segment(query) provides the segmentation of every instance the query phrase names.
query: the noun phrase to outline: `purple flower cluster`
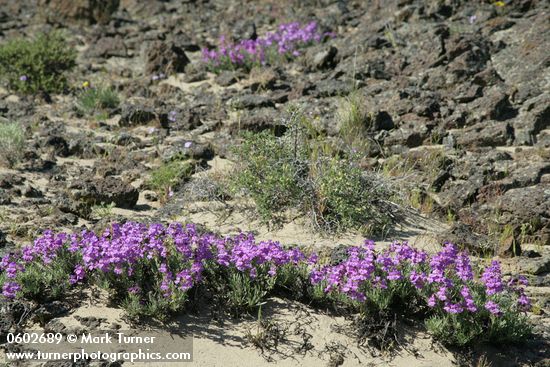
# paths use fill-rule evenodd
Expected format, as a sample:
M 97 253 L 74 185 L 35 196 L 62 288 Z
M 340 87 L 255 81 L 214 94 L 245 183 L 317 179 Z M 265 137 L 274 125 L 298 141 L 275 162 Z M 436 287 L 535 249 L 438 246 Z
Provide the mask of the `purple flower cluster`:
M 236 272 L 249 276 L 251 280 L 274 278 L 286 267 L 308 269 L 311 284 L 321 286 L 325 293 L 336 293 L 364 303 L 374 292 L 391 292 L 396 289 L 407 289 L 423 298 L 434 311 L 449 314 L 462 314 L 486 312 L 499 317 L 505 311 L 506 303 L 502 303 L 502 297 L 514 296 L 519 310 L 529 310 L 530 302 L 523 289 L 527 283 L 524 277 L 512 278 L 506 284 L 503 280 L 499 262 L 495 260 L 483 270 L 479 279 L 475 277 L 468 253 L 459 251 L 455 245 L 448 243 L 436 254 L 430 255 L 405 243 L 394 243 L 382 250 L 376 250 L 374 241 L 366 240 L 362 246 L 347 248 L 347 258 L 339 264 L 320 265 L 316 255 L 307 257 L 297 248 L 285 248 L 277 241 L 256 241 L 253 235 L 242 233 L 232 236 L 222 237 L 209 233 L 200 233 L 193 224 L 173 223 L 169 225 L 128 222 L 122 224 L 112 224 L 101 235 L 85 230 L 75 234 L 57 233 L 48 230 L 31 245 L 24 247 L 16 253 L 5 255 L 0 261 L 0 281 L 3 297 L 15 298 L 25 285 L 19 277 L 32 265 L 53 266 L 64 259 L 69 259 L 68 266 L 73 272 L 66 277 L 67 284 L 72 285 L 98 277 L 109 277 L 123 286 L 124 292 L 139 295 L 154 288 L 161 296 L 169 297 L 177 292 L 184 292 L 203 282 L 208 282 L 212 270 Z
M 345 295 L 354 300 L 362 302 L 366 300 L 370 291 L 377 289 L 397 288 L 404 285 L 416 290 L 426 301 L 429 307 L 440 309 L 449 314 L 474 313 L 484 308 L 494 315 L 502 315 L 498 302 L 498 293 L 506 292 L 518 295 L 517 302 L 520 310 L 528 310 L 530 303 L 522 288 L 526 283 L 523 277 L 509 283 L 508 287 L 504 286 L 499 263 L 495 260 L 483 272 L 480 280 L 475 279 L 468 253 L 459 251 L 455 245 L 446 243 L 440 252 L 430 256 L 425 252 L 414 249 L 406 243 L 392 243 L 387 250 L 376 252 L 373 241 L 366 241 L 362 247 L 352 247 L 348 249 L 348 258 L 342 263 L 335 265 L 326 265 L 312 270 L 310 279 L 313 284 L 323 284 L 326 293 L 337 292 Z M 474 300 L 473 289 L 483 288 L 483 298 Z
M 326 34 L 319 32 L 318 27 L 316 22 L 313 21 L 303 26 L 296 22 L 281 24 L 275 32 L 268 32 L 264 36 L 253 39 L 240 40 L 236 43 L 229 42 L 224 36 L 220 36 L 220 44 L 217 50 L 211 50 L 204 48 L 202 51 L 203 57 L 203 61 L 215 67 L 225 66 L 241 66 L 247 64 L 259 64 L 263 65 L 269 62 L 271 56 L 276 55 L 287 57 L 295 57 L 300 55 L 300 49 L 314 43 L 319 43 Z
M 307 259 L 299 249 L 284 249 L 279 242 L 271 241 L 256 242 L 252 234 L 241 234 L 230 237 L 221 238 L 211 234 L 199 234 L 194 225 L 171 224 L 167 227 L 161 224 L 146 225 L 142 223 L 128 222 L 124 224 L 113 224 L 99 236 L 93 232 L 85 230 L 78 234 L 69 235 L 64 233 L 56 234 L 47 230 L 44 235 L 35 240 L 33 245 L 24 247 L 20 253 L 7 255 L 0 262 L 0 275 L 4 272 L 10 281 L 5 282 L 3 288 L 3 296 L 13 299 L 21 287 L 15 280 L 18 273 L 23 273 L 28 265 L 35 261 L 47 264 L 51 263 L 64 251 L 77 255 L 78 260 L 68 280 L 69 284 L 75 284 L 91 276 L 99 274 L 111 274 L 120 279 L 133 279 L 136 269 L 145 266 L 156 267 L 161 280 L 160 289 L 167 297 L 177 288 L 184 291 L 189 289 L 202 280 L 205 265 L 209 263 L 247 273 L 254 279 L 260 267 L 267 267 L 269 276 L 275 277 L 282 266 L 289 264 L 297 264 Z M 135 294 L 140 292 L 140 286 L 134 285 L 127 290 Z

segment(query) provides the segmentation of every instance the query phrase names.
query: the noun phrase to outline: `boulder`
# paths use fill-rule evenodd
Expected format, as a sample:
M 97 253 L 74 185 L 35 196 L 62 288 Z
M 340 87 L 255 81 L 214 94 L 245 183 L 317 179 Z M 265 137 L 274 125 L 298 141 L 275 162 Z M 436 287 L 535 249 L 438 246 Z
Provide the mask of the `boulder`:
M 131 209 L 136 205 L 139 195 L 139 191 L 129 184 L 114 176 L 108 176 L 101 179 L 85 179 L 72 183 L 69 187 L 69 196 L 76 201 L 85 203 L 90 206 L 94 205 L 109 204 L 114 202 L 117 207 Z
M 185 71 L 185 66 L 190 63 L 190 61 L 183 49 L 175 45 L 161 41 L 154 41 L 146 48 L 144 57 L 145 61 L 145 72 L 148 74 L 163 73 L 167 75 L 173 73 L 181 73 Z

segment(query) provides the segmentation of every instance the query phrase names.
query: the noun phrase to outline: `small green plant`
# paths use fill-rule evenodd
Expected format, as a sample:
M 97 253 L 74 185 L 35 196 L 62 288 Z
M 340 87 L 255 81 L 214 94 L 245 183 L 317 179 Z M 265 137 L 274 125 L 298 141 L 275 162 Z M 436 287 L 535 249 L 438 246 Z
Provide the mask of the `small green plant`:
M 187 161 L 175 160 L 163 164 L 159 167 L 151 172 L 150 178 L 148 182 L 149 187 L 160 195 L 162 200 L 166 200 L 175 186 L 187 179 L 188 179 L 193 172 L 193 165 Z
M 92 206 L 91 211 L 91 215 L 92 217 L 101 219 L 106 218 L 111 218 L 113 214 L 112 212 L 113 208 L 117 205 L 113 202 L 109 204 L 102 203 L 101 205 L 96 205 Z
M 25 144 L 25 133 L 22 127 L 17 123 L 7 123 L 5 124 L 0 124 L 0 161 L 11 168 L 22 158 Z
M 365 151 L 368 147 L 368 140 L 365 134 L 371 123 L 371 118 L 368 113 L 367 106 L 364 99 L 359 92 L 355 92 L 341 99 L 337 112 L 337 116 L 340 126 L 339 134 L 344 143 L 351 147 L 360 151 Z
M 0 75 L 7 80 L 10 89 L 24 93 L 35 93 L 39 91 L 50 92 L 62 92 L 67 86 L 66 71 L 70 71 L 76 64 L 76 50 L 67 44 L 62 34 L 57 31 L 45 34 L 41 34 L 34 39 L 22 38 L 13 39 L 0 46 Z
M 287 329 L 283 328 L 275 321 L 262 318 L 261 305 L 258 309 L 258 316 L 257 321 L 255 324 L 255 328 L 248 328 L 246 332 L 246 338 L 249 343 L 263 352 L 267 350 L 276 350 L 279 342 L 285 338 Z
M 106 110 L 118 107 L 120 100 L 118 94 L 112 88 L 102 87 L 91 87 L 83 90 L 78 97 L 77 110 L 83 115 L 97 114 L 102 117 L 107 116 Z
M 263 266 L 258 266 L 259 270 L 254 277 L 250 277 L 249 274 L 241 272 L 234 268 L 229 268 L 221 270 L 208 267 L 206 269 L 210 281 L 206 284 L 206 288 L 212 290 L 214 304 L 225 313 L 227 312 L 236 317 L 254 311 L 263 304 L 268 294 L 272 291 L 276 284 L 276 277 L 272 277 L 268 275 L 269 267 Z
M 343 230 L 347 228 L 357 228 L 362 230 L 366 233 L 376 232 L 376 228 L 381 228 L 388 223 L 388 218 L 380 214 L 376 202 L 373 198 L 384 196 L 383 190 L 369 185 L 367 178 L 357 164 L 352 161 L 333 157 L 319 160 L 316 171 L 315 190 L 316 194 L 316 212 L 320 214 L 318 220 L 322 227 Z M 369 224 L 372 228 L 368 228 Z

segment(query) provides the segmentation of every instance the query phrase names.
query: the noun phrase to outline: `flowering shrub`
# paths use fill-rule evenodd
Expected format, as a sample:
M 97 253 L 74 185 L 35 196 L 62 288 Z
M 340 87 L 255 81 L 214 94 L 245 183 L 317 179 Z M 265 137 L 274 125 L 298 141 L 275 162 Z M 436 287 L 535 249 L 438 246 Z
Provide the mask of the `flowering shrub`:
M 124 224 L 113 224 L 99 236 L 92 232 L 84 230 L 79 234 L 54 233 L 48 230 L 31 245 L 24 247 L 21 252 L 4 256 L 0 263 L 0 282 L 5 297 L 12 298 L 18 295 L 35 300 L 60 297 L 70 286 L 85 282 L 99 285 L 112 291 L 114 298 L 122 301 L 132 317 L 143 315 L 162 317 L 167 311 L 180 311 L 188 299 L 188 292 L 191 288 L 202 286 L 212 295 L 228 292 L 217 299 L 225 301 L 225 306 L 236 313 L 258 305 L 277 283 L 277 275 L 282 271 L 294 271 L 288 264 L 297 265 L 306 258 L 298 249 L 285 250 L 278 242 L 269 241 L 256 243 L 253 236 L 241 234 L 237 236 L 222 238 L 209 234 L 200 235 L 194 225 L 183 226 L 177 222 L 168 226 L 128 222 Z
M 210 50 L 206 48 L 202 49 L 203 60 L 214 72 L 223 69 L 234 69 L 238 67 L 250 68 L 255 65 L 259 65 L 272 64 L 278 60 L 296 57 L 301 54 L 301 49 L 315 43 L 321 42 L 323 37 L 328 34 L 321 33 L 318 29 L 317 23 L 313 21 L 305 25 L 301 25 L 297 22 L 281 24 L 275 32 L 268 32 L 261 38 L 241 40 L 235 44 L 229 41 L 223 36 L 220 37 L 220 44 L 217 50 Z
M 208 297 L 221 308 L 236 315 L 256 308 L 270 295 L 281 294 L 310 301 L 329 300 L 358 308 L 363 315 L 372 315 L 378 312 L 406 312 L 424 315 L 428 330 L 448 344 L 464 345 L 476 340 L 496 342 L 518 342 L 529 336 L 530 328 L 522 312 L 529 308 L 529 300 L 524 293 L 525 279 L 520 277 L 504 282 L 498 262 L 494 261 L 476 276 L 468 255 L 447 243 L 440 252 L 431 256 L 406 244 L 394 243 L 386 249 L 376 251 L 374 242 L 368 240 L 362 247 L 349 247 L 345 258 L 336 263 L 325 263 L 314 254 L 307 256 L 297 248 L 285 248 L 276 241 L 256 241 L 251 233 L 225 237 L 198 232 L 195 226 L 173 223 L 168 226 L 128 222 L 124 224 L 113 224 L 99 236 L 87 230 L 72 235 L 47 231 L 31 245 L 22 248 L 19 252 L 5 255 L 0 262 L 0 281 L 3 296 L 7 298 L 23 297 L 38 300 L 61 297 L 68 288 L 83 283 L 99 285 L 110 290 L 114 299 L 120 301 L 131 317 L 148 316 L 162 318 L 184 309 L 188 302 L 199 297 Z
M 432 256 L 422 251 L 414 249 L 407 244 L 393 243 L 387 250 L 376 252 L 373 241 L 366 241 L 362 247 L 351 247 L 348 251 L 348 258 L 340 264 L 322 266 L 310 272 L 312 284 L 321 284 L 326 292 L 346 295 L 350 301 L 355 302 L 363 313 L 371 312 L 373 308 L 382 312 L 392 308 L 409 309 L 409 313 L 416 312 L 415 308 L 427 307 L 428 318 L 425 324 L 432 333 L 449 344 L 458 345 L 465 345 L 479 338 L 493 342 L 513 342 L 523 340 L 529 333 L 529 326 L 522 312 L 530 309 L 530 303 L 521 285 L 526 285 L 526 279 L 522 277 L 511 279 L 506 285 L 503 281 L 498 260 L 481 271 L 481 277 L 476 278 L 467 253 L 458 251 L 455 245 L 447 243 L 440 252 Z

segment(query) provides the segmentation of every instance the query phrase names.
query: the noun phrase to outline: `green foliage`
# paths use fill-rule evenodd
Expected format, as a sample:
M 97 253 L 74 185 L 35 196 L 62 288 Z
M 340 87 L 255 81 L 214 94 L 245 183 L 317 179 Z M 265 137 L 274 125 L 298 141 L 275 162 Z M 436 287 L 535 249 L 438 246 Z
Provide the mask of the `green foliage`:
M 163 288 L 163 277 L 158 259 L 142 259 L 132 267 L 133 271 L 130 277 L 126 270 L 119 274 L 111 272 L 99 273 L 90 281 L 107 290 L 115 301 L 119 302 L 130 319 L 137 320 L 144 317 L 164 321 L 174 314 L 183 311 L 189 299 L 187 291 L 171 285 L 168 289 Z M 171 256 L 166 259 L 167 266 L 191 266 L 183 259 L 182 255 L 172 248 Z M 128 291 L 135 288 L 134 293 Z
M 97 87 L 95 88 L 86 88 L 79 94 L 77 106 L 78 111 L 83 115 L 89 115 L 101 113 L 104 114 L 106 110 L 118 107 L 120 100 L 118 94 L 112 88 L 102 87 Z
M 92 217 L 102 219 L 107 218 L 111 218 L 113 214 L 113 210 L 116 206 L 116 205 L 113 201 L 109 204 L 101 203 L 100 205 L 96 205 L 92 206 L 91 211 L 91 215 Z
M 466 346 L 479 337 L 483 330 L 482 324 L 478 323 L 472 318 L 466 318 L 459 315 L 439 314 L 431 317 L 426 320 L 425 323 L 427 329 L 436 339 L 441 340 L 445 345 L 462 346 Z
M 227 296 L 228 306 L 238 315 L 241 311 L 248 311 L 260 306 L 262 302 L 265 298 L 268 292 L 274 286 L 274 278 L 267 277 L 261 280 L 252 279 L 248 274 L 244 274 L 240 272 L 232 272 L 229 276 L 228 281 Z
M 129 294 L 122 300 L 121 305 L 126 312 L 129 319 L 136 320 L 144 318 L 150 318 L 163 321 L 167 320 L 172 315 L 183 310 L 188 300 L 188 296 L 186 292 L 177 289 L 169 297 L 165 297 L 151 293 L 149 293 L 145 299 L 135 294 Z
M 356 228 L 360 229 L 367 233 L 377 232 L 377 228 L 383 228 L 389 219 L 379 212 L 376 202 L 373 198 L 384 197 L 384 191 L 369 184 L 361 169 L 353 161 L 335 158 L 326 158 L 319 161 L 316 171 L 315 191 L 317 195 L 317 211 L 324 227 L 337 229 Z
M 490 322 L 488 323 L 487 332 L 483 336 L 483 340 L 496 345 L 520 343 L 525 342 L 532 334 L 532 327 L 525 313 L 517 312 L 515 301 L 511 297 L 501 296 L 499 299 L 499 303 L 503 311 L 503 315 L 499 317 L 490 317 Z
M 265 131 L 257 134 L 249 132 L 244 132 L 242 144 L 236 150 L 238 161 L 242 163 L 233 178 L 234 188 L 239 189 L 244 189 L 249 196 L 253 199 L 260 215 L 265 221 L 272 221 L 286 209 L 294 207 L 300 207 L 303 203 L 305 188 L 300 181 L 307 173 L 307 164 L 301 152 L 296 152 L 283 140 L 276 137 L 269 132 Z
M 65 72 L 71 70 L 76 64 L 76 50 L 68 46 L 61 34 L 57 32 L 53 32 L 46 34 L 41 34 L 34 39 L 21 38 L 13 39 L 0 46 L 0 73 L 7 81 L 10 88 L 23 93 L 35 93 L 39 91 L 52 92 L 62 92 L 67 86 Z
M 532 334 L 532 327 L 525 313 L 518 311 L 515 297 L 507 293 L 502 293 L 496 298 L 503 315 L 497 316 L 492 315 L 487 309 L 480 309 L 476 312 L 463 312 L 459 314 L 450 314 L 446 312 L 440 312 L 436 309 L 432 316 L 425 320 L 426 329 L 437 339 L 447 346 L 466 346 L 478 342 L 490 343 L 495 345 L 508 344 L 520 344 L 526 341 Z M 487 298 L 483 287 L 472 287 L 472 295 L 477 304 L 484 304 Z
M 17 123 L 7 123 L 3 124 L 0 124 L 0 161 L 9 167 L 13 167 L 22 157 L 25 144 L 25 133 L 22 127 Z
M 313 226 L 323 231 L 331 232 L 349 229 L 358 229 L 371 233 L 381 231 L 389 221 L 388 215 L 379 211 L 378 203 L 387 197 L 384 186 L 379 184 L 378 179 L 365 173 L 359 166 L 359 157 L 354 154 L 339 154 L 313 126 L 303 116 L 293 115 L 287 131 L 281 138 L 266 131 L 258 133 L 245 132 L 241 144 L 234 149 L 238 166 L 232 178 L 234 192 L 243 192 L 253 200 L 260 216 L 267 224 L 279 221 L 286 210 L 296 209 L 303 214 L 311 217 Z
M 36 301 L 53 300 L 61 299 L 69 288 L 69 275 L 72 273 L 74 264 L 77 262 L 75 255 L 67 250 L 63 250 L 53 261 L 48 264 L 35 262 L 26 267 L 24 272 L 19 273 L 17 281 L 24 286 L 22 288 L 22 293 L 25 298 Z
M 234 268 L 223 268 L 212 266 L 207 266 L 206 271 L 208 275 L 204 278 L 209 280 L 205 285 L 205 289 L 212 295 L 214 304 L 221 310 L 237 317 L 243 314 L 251 313 L 261 306 L 276 286 L 276 278 L 269 275 L 268 272 L 269 268 L 265 266 L 258 266 L 256 275 L 252 278 L 248 272 L 242 272 Z
M 359 92 L 355 92 L 341 99 L 337 112 L 337 118 L 340 125 L 339 135 L 346 145 L 354 149 L 361 151 L 366 151 L 368 148 L 368 140 L 366 136 L 366 133 L 372 123 L 371 118 L 366 107 L 366 101 Z
M 166 199 L 169 193 L 172 188 L 191 176 L 193 172 L 193 165 L 187 161 L 176 160 L 164 163 L 159 167 L 151 172 L 150 178 L 148 182 L 149 187 L 160 195 L 162 199 Z

